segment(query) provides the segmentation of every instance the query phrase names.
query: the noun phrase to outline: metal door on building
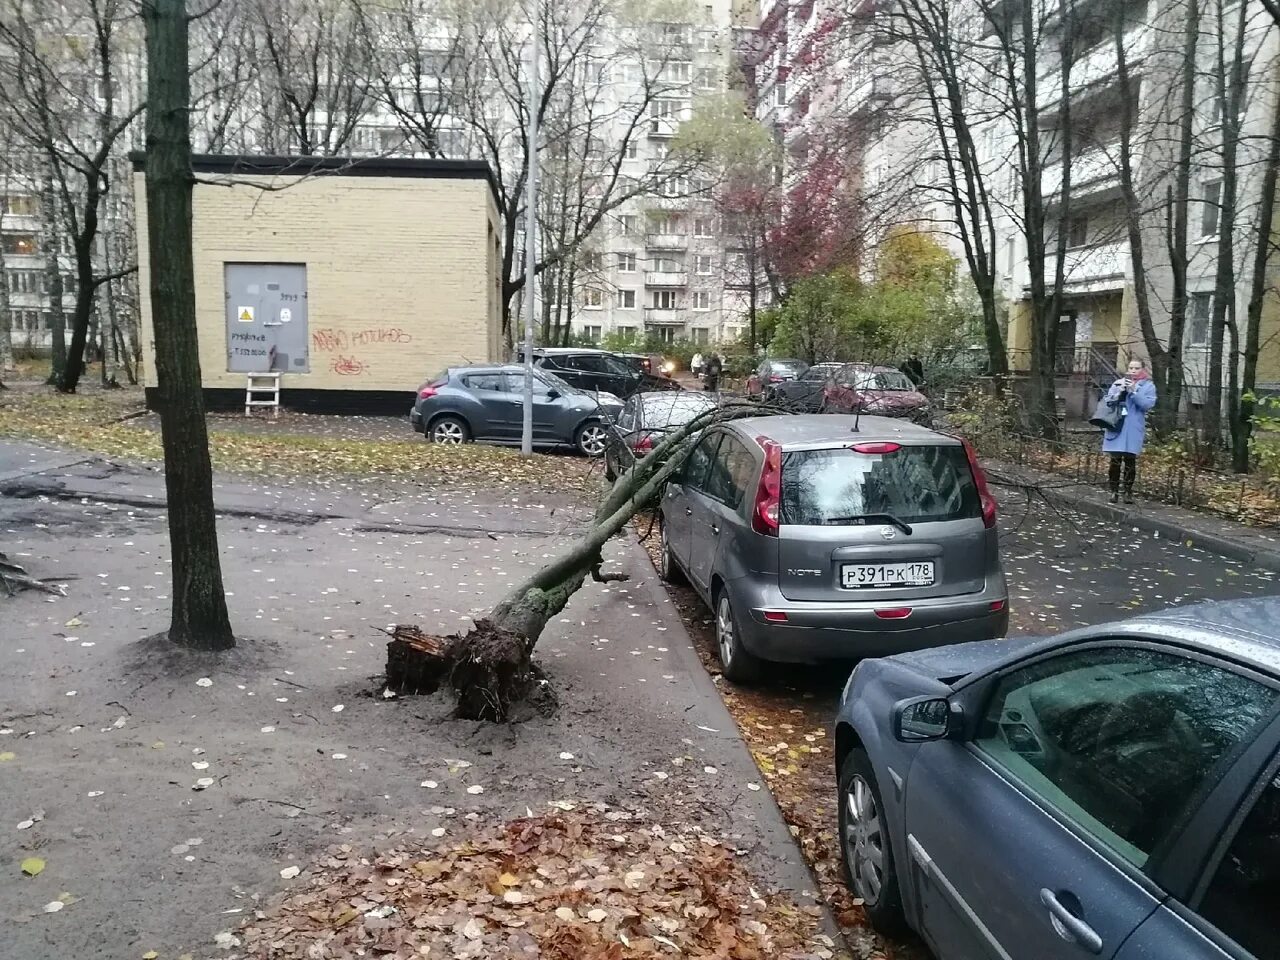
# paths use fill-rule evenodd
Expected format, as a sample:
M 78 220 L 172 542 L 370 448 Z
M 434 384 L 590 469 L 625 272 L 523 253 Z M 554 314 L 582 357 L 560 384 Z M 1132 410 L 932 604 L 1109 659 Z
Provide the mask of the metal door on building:
M 224 274 L 228 371 L 251 373 L 275 371 L 286 373 L 309 373 L 306 264 L 225 263 Z

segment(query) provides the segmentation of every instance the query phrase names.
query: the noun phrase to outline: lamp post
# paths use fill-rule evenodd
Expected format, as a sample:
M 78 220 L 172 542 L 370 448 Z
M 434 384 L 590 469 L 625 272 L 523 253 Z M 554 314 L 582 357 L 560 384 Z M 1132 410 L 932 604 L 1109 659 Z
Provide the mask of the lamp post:
M 539 71 L 540 0 L 529 0 L 532 51 L 528 77 L 528 100 L 525 238 L 524 345 L 524 388 L 521 451 L 524 456 L 532 455 L 533 411 L 533 349 L 535 314 L 536 251 L 537 227 L 536 223 L 538 164 L 538 109 L 540 94 Z

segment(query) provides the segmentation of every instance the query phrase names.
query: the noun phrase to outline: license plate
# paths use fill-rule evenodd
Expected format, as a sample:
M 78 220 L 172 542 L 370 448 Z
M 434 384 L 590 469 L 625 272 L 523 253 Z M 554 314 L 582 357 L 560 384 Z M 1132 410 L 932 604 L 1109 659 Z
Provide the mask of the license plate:
M 852 589 L 887 587 L 928 586 L 935 582 L 935 567 L 932 561 L 873 564 L 843 564 L 841 571 L 841 580 L 843 588 Z

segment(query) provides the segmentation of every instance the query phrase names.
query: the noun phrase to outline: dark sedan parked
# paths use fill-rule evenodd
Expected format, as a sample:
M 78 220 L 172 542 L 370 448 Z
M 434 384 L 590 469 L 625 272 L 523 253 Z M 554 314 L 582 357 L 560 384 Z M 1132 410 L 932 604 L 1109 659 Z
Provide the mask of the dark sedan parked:
M 771 391 L 776 385 L 796 379 L 810 366 L 804 361 L 796 359 L 773 359 L 762 361 L 755 371 L 750 374 L 746 382 L 746 395 L 753 397 L 769 397 Z
M 611 481 L 628 469 L 634 461 L 646 455 L 667 433 L 684 425 L 717 406 L 718 402 L 714 396 L 688 391 L 677 393 L 646 393 L 633 396 L 625 404 L 617 419 L 617 430 L 610 438 L 606 454 L 605 475 Z
M 826 389 L 847 365 L 842 363 L 820 363 L 810 367 L 797 378 L 776 383 L 767 388 L 764 394 L 765 398 L 794 412 L 809 413 L 820 412 L 823 407 Z
M 624 399 L 636 393 L 648 391 L 681 389 L 678 383 L 671 379 L 637 369 L 633 363 L 614 354 L 602 350 L 569 348 L 534 348 L 534 366 L 553 373 L 570 384 L 583 390 L 606 392 Z
M 450 368 L 420 387 L 410 418 L 415 430 L 424 434 L 429 441 L 439 443 L 461 443 L 473 440 L 519 443 L 523 429 L 524 367 L 515 365 L 469 366 Z M 572 445 L 588 457 L 602 456 L 610 429 L 608 425 L 622 407 L 622 402 L 613 395 L 588 393 L 571 386 L 548 371 L 535 370 L 533 388 L 533 442 L 538 446 Z
M 907 924 L 925 937 L 940 960 L 1084 960 L 1271 960 L 1280 956 L 1280 927 L 1274 911 L 1280 899 L 1280 597 L 1194 605 L 1047 638 L 967 643 L 861 662 L 848 681 L 836 722 L 840 828 L 847 879 L 876 926 L 888 932 Z

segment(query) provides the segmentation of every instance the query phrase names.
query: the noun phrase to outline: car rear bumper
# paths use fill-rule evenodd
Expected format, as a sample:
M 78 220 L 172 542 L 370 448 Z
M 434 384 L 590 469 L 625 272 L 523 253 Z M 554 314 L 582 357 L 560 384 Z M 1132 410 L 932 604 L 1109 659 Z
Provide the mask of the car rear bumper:
M 415 405 L 410 411 L 409 418 L 411 425 L 416 432 L 421 433 L 425 432 L 423 421 L 420 413 Z
M 730 584 L 742 642 L 752 654 L 765 660 L 781 662 L 813 662 L 883 656 L 914 649 L 1002 637 L 1007 633 L 1009 619 L 1007 586 L 1002 576 L 990 580 L 982 593 L 914 600 L 836 603 L 793 601 L 784 598 L 775 584 L 739 580 Z M 910 614 L 900 619 L 884 619 L 877 611 L 909 609 Z M 786 614 L 786 622 L 765 621 L 766 610 L 775 616 Z

